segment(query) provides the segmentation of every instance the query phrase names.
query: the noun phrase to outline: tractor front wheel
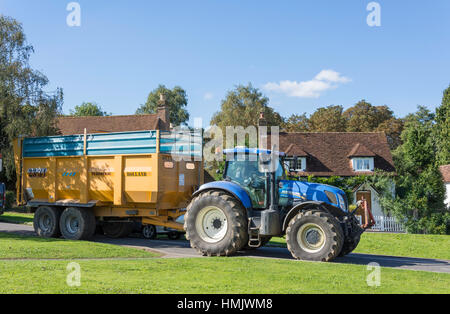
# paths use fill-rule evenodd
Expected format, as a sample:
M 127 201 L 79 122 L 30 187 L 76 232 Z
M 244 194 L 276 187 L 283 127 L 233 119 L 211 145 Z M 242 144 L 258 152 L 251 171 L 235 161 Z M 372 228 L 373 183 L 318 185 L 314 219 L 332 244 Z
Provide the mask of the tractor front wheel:
M 212 256 L 229 256 L 240 250 L 246 245 L 248 240 L 247 223 L 247 216 L 245 210 L 235 198 L 221 191 L 208 191 L 194 198 L 187 209 L 184 226 L 186 233 L 186 237 L 190 242 L 192 247 L 203 255 Z
M 288 248 L 294 258 L 301 260 L 320 261 L 327 262 L 332 260 L 338 256 L 343 246 L 343 231 L 338 221 L 331 215 L 323 211 L 317 210 L 309 210 L 300 213 L 291 220 L 286 232 L 286 240 Z

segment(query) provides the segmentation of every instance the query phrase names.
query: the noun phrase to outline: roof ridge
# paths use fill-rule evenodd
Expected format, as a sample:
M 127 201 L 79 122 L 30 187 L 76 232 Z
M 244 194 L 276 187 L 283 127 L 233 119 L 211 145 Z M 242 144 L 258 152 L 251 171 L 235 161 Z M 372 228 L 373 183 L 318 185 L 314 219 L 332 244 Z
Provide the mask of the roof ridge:
M 125 115 L 120 115 L 102 116 L 66 116 L 64 115 L 57 117 L 58 119 L 62 118 L 66 119 L 70 119 L 89 118 L 108 118 L 123 117 L 127 117 L 146 116 L 154 116 L 159 117 L 157 113 L 153 114 L 143 114 Z

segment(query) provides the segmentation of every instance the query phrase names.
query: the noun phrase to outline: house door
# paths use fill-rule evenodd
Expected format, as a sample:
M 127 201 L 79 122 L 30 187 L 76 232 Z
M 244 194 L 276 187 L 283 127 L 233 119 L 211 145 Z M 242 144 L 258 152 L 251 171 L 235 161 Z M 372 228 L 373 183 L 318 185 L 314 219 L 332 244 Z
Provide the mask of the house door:
M 371 196 L 371 191 L 358 191 L 356 194 L 356 201 L 362 200 L 363 198 L 367 201 L 368 209 L 371 210 L 372 210 Z M 356 213 L 356 215 L 358 215 L 362 217 L 362 221 L 364 225 L 365 222 L 366 217 L 365 216 L 365 212 L 363 208 L 360 208 Z

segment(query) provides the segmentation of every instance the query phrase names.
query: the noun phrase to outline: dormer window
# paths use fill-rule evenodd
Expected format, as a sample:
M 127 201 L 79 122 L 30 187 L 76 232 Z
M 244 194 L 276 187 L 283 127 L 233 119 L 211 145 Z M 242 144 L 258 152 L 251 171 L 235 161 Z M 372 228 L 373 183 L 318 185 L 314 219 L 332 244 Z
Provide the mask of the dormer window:
M 352 149 L 348 156 L 351 160 L 353 171 L 358 172 L 370 172 L 374 171 L 374 161 L 375 153 L 368 148 L 364 145 L 358 142 Z
M 374 171 L 374 158 L 372 157 L 355 157 L 357 158 L 352 158 L 352 163 L 354 172 L 355 171 Z
M 284 163 L 286 171 L 287 170 L 290 172 L 302 172 L 306 171 L 306 157 L 286 157 Z

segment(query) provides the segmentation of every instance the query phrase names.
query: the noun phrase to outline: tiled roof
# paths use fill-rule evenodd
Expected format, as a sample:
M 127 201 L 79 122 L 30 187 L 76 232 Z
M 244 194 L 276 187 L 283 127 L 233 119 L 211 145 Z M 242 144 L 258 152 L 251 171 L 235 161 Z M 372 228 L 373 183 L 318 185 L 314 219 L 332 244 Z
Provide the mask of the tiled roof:
M 444 181 L 450 183 L 450 165 L 445 165 L 440 167 L 440 171 L 442 175 Z
M 149 114 L 147 115 L 134 115 L 112 116 L 105 116 L 99 117 L 95 116 L 79 117 L 62 117 L 58 118 L 57 125 L 60 131 L 61 135 L 83 134 L 86 127 L 88 133 L 99 133 L 122 132 L 130 131 L 153 130 L 167 130 L 168 126 L 160 118 L 158 114 Z
M 280 151 L 303 152 L 307 153 L 307 171 L 299 173 L 300 175 L 331 176 L 354 176 L 371 172 L 355 172 L 352 167 L 351 160 L 351 155 L 364 155 L 364 157 L 374 156 L 374 164 L 375 168 L 389 172 L 395 172 L 394 164 L 385 133 L 355 133 L 351 132 L 343 133 L 334 132 L 318 133 L 287 133 L 281 132 L 279 141 L 280 143 Z M 302 156 L 292 153 L 286 155 L 297 156 Z
M 356 143 L 348 155 L 348 157 L 374 157 L 377 155 L 369 149 L 367 147 L 360 143 Z

